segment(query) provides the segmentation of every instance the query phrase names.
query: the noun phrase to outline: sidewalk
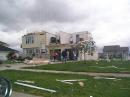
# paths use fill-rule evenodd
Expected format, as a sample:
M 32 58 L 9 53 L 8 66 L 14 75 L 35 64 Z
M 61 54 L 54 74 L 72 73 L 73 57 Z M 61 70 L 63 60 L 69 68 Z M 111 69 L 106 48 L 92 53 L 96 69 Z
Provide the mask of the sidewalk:
M 25 71 L 38 72 L 52 73 L 61 74 L 74 74 L 83 75 L 96 76 L 102 76 L 115 77 L 130 77 L 130 74 L 116 73 L 101 73 L 87 72 L 77 72 L 67 71 L 63 71 L 49 70 L 45 70 L 31 69 L 15 69 L 21 71 Z
M 12 97 L 42 97 L 40 96 L 36 96 L 28 94 L 16 92 L 13 92 L 11 96 Z
M 75 74 L 82 75 L 97 76 L 101 76 L 116 77 L 130 77 L 130 74 L 124 73 L 102 73 L 88 72 L 77 72 L 67 71 L 63 71 L 49 70 L 45 70 L 31 69 L 21 69 L 24 67 L 30 67 L 35 66 L 37 65 L 33 65 L 21 64 L 17 64 L 11 65 L 5 64 L 7 65 L 0 66 L 0 70 L 16 70 L 25 71 L 40 72 L 50 73 L 65 74 Z M 7 67 L 10 66 L 12 67 Z

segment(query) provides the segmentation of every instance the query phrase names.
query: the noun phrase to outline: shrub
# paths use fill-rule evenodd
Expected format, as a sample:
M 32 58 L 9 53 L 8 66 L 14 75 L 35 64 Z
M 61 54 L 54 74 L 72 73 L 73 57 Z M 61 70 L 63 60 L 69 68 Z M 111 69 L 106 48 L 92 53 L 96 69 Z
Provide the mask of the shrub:
M 15 53 L 16 52 L 9 52 L 9 54 L 7 56 L 8 60 L 15 60 L 17 57 Z

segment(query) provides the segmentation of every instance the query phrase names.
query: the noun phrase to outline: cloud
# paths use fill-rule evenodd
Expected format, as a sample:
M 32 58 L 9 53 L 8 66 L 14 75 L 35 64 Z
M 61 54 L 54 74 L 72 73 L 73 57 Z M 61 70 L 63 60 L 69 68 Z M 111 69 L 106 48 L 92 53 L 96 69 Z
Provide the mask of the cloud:
M 130 36 L 129 28 L 130 22 L 130 13 L 129 9 L 130 1 L 126 0 L 1 0 L 0 7 L 0 39 L 12 45 L 10 46 L 13 47 L 19 47 L 21 40 L 21 36 L 30 31 L 37 30 L 45 30 L 49 32 L 65 31 L 70 33 L 73 32 L 85 31 L 87 30 L 91 32 L 92 32 L 94 38 L 97 44 L 97 46 L 109 45 L 114 44 L 120 44 L 126 46 L 130 44 L 129 40 Z M 16 38 L 11 38 L 14 37 Z
M 5 0 L 1 0 L 0 7 L 0 17 L 1 25 L 6 26 L 7 26 L 5 30 L 5 31 L 15 30 L 20 30 L 24 28 L 29 25 L 31 26 L 32 25 L 36 23 L 37 24 L 43 24 L 47 22 L 60 22 L 58 23 L 67 22 L 74 22 L 79 20 L 83 18 L 83 17 L 74 10 L 73 6 L 69 5 L 67 0 L 66 1 L 56 0 L 22 0 Z

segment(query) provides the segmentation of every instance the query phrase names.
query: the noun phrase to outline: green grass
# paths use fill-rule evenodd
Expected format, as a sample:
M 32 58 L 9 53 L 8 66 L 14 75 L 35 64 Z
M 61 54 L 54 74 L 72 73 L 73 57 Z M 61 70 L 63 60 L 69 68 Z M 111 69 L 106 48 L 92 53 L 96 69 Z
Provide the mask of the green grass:
M 52 64 L 39 66 L 33 67 L 27 67 L 31 69 L 36 69 L 51 70 L 55 70 L 64 71 L 68 71 L 83 72 L 109 72 L 120 73 L 118 72 L 126 73 L 130 73 L 130 61 L 113 61 L 109 62 L 105 61 L 97 61 L 99 62 L 95 61 L 90 61 L 82 62 L 84 61 L 80 62 L 82 61 L 78 62 L 69 62 L 65 64 Z
M 122 80 L 114 80 L 98 79 L 98 80 L 93 78 L 93 77 L 86 76 L 80 75 L 73 75 L 61 74 L 43 73 L 39 73 L 23 71 L 17 71 L 9 70 L 7 71 L 0 71 L 0 76 L 2 76 L 6 77 L 11 80 L 11 81 L 13 85 L 13 90 L 21 92 L 23 92 L 38 95 L 45 97 L 91 97 L 89 96 L 98 97 L 130 97 L 130 78 L 118 78 Z M 13 84 L 16 80 L 28 80 L 35 81 L 36 83 L 35 85 L 56 90 L 58 92 L 56 93 L 49 93 L 45 91 L 38 90 L 25 87 Z M 56 79 L 86 79 L 86 81 L 84 81 L 84 87 L 78 86 L 80 85 L 76 82 L 72 85 L 65 84 L 60 82 L 57 82 Z

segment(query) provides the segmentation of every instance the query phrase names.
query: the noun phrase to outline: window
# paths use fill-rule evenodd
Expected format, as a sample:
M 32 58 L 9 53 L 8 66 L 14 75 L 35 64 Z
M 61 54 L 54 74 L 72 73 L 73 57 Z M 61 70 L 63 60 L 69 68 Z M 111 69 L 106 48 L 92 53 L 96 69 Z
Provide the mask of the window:
M 31 36 L 26 36 L 26 44 L 30 44 L 34 43 L 34 38 L 31 34 Z

